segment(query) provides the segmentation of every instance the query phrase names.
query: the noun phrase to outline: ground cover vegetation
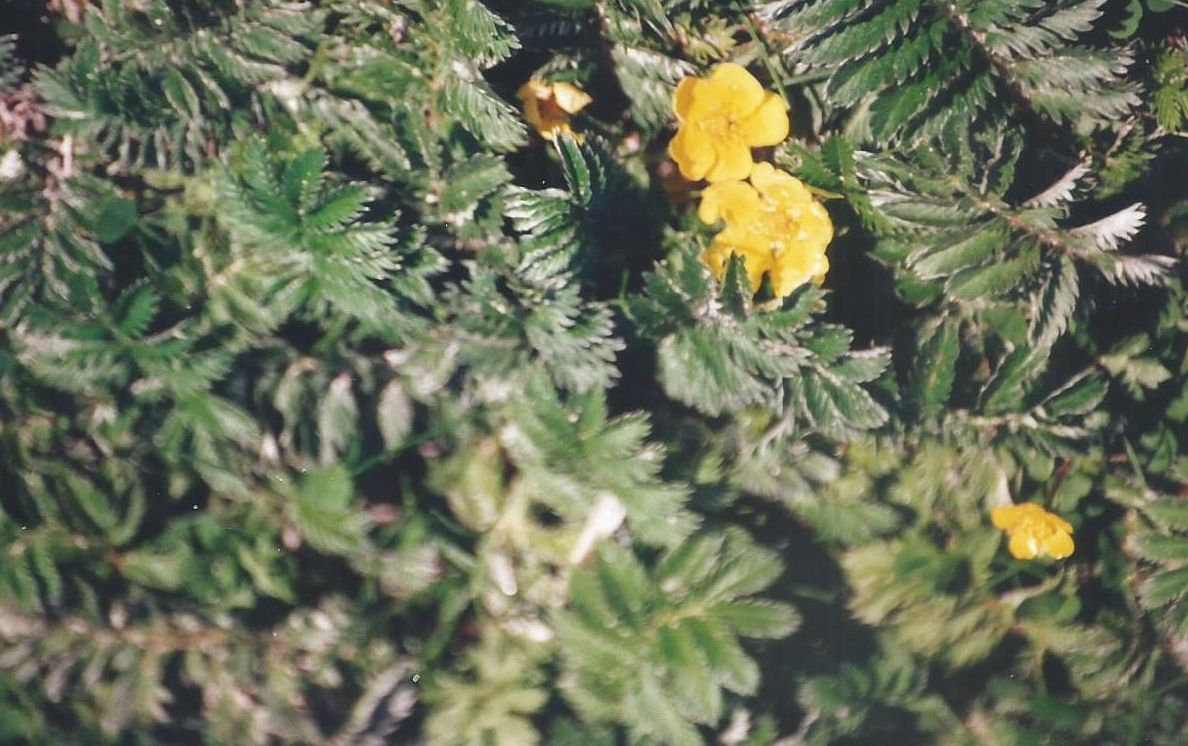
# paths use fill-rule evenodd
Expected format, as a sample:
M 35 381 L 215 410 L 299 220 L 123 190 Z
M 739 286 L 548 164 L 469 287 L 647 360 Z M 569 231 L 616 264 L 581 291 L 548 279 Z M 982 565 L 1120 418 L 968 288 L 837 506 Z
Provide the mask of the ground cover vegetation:
M 1188 303 L 1182 257 L 1188 241 L 1188 7 L 1173 0 L 259 0 L 22 0 L 0 15 L 0 741 L 33 744 L 847 745 L 1182 744 L 1188 721 Z

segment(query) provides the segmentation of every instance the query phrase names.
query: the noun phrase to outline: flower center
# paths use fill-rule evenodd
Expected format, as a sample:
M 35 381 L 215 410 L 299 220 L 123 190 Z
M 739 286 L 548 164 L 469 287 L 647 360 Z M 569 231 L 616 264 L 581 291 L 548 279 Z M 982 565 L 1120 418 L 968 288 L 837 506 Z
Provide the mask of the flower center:
M 1032 541 L 1046 542 L 1056 535 L 1056 531 L 1044 521 L 1039 519 L 1027 519 L 1019 526 L 1019 531 L 1029 536 Z
M 701 119 L 697 124 L 698 128 L 714 138 L 725 138 L 734 136 L 737 124 L 733 118 L 724 114 Z
M 563 121 L 567 118 L 567 112 L 564 111 L 553 97 L 550 97 L 545 99 L 539 100 L 538 106 L 542 119 L 548 124 Z
M 802 240 L 804 232 L 798 219 L 800 211 L 789 211 L 770 199 L 764 199 L 759 217 L 752 226 L 753 230 L 760 231 L 770 237 L 772 252 L 779 253 L 787 247 L 790 240 Z

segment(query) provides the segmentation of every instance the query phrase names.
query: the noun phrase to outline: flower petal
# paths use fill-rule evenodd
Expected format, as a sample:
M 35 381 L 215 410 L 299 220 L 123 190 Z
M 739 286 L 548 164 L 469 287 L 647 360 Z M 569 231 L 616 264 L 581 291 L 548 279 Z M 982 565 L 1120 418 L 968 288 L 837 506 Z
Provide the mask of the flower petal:
M 743 259 L 752 292 L 758 292 L 762 283 L 763 275 L 774 268 L 768 238 L 753 231 L 738 228 L 728 227 L 716 235 L 713 246 L 723 255 L 723 266 L 719 273 L 724 270 L 724 259 L 735 253 Z
M 814 253 L 823 253 L 833 238 L 834 233 L 831 219 L 826 209 L 817 202 L 812 202 L 801 219 L 803 238 L 803 248 Z
M 814 275 L 811 280 L 815 285 L 819 286 L 823 284 L 829 271 L 829 262 L 827 257 L 822 256 L 821 264 L 821 268 L 818 274 Z
M 1075 547 L 1072 537 L 1068 533 L 1060 532 L 1046 540 L 1044 547 L 1048 554 L 1055 559 L 1065 559 L 1073 554 Z
M 815 203 L 812 194 L 802 181 L 784 171 L 777 169 L 769 163 L 763 162 L 757 164 L 751 175 L 750 180 L 765 198 L 778 202 L 785 211 L 794 207 L 802 207 Z
M 742 66 L 732 63 L 723 63 L 716 66 L 706 81 L 708 89 L 706 97 L 712 99 L 715 104 L 735 113 L 737 119 L 741 119 L 750 115 L 763 104 L 765 95 L 762 85 Z
M 705 223 L 711 225 L 721 220 L 732 224 L 743 220 L 762 208 L 760 199 L 753 186 L 741 181 L 726 181 L 709 185 L 703 192 L 698 211 L 699 218 Z
M 739 123 L 739 132 L 750 146 L 768 146 L 775 145 L 786 139 L 789 133 L 789 121 L 786 102 L 779 94 L 767 92 L 761 104 L 755 110 Z
M 593 99 L 578 87 L 566 82 L 557 82 L 552 84 L 552 95 L 558 107 L 569 114 L 575 113 L 592 103 Z
M 1013 505 L 1002 505 L 994 507 L 991 511 L 991 519 L 992 523 L 996 528 L 1009 531 L 1019 524 L 1023 517 L 1019 506 Z
M 1049 513 L 1047 516 L 1050 525 L 1054 528 L 1065 533 L 1073 533 L 1073 526 L 1065 520 L 1054 514 Z
M 549 97 L 549 85 L 536 78 L 531 78 L 518 88 L 517 94 L 518 98 L 526 104 L 530 99 L 544 99 Z
M 534 85 L 534 81 L 530 81 L 522 86 L 518 92 L 518 96 L 521 100 L 523 104 L 525 120 L 535 129 L 539 132 L 543 129 L 545 125 L 540 108 L 540 100 L 537 96 L 537 89 Z
M 792 293 L 795 289 L 819 276 L 823 276 L 829 267 L 823 253 L 806 250 L 799 245 L 779 251 L 775 256 L 771 273 L 772 287 L 773 293 L 781 299 Z
M 700 131 L 687 127 L 682 127 L 670 142 L 668 149 L 670 155 L 677 164 L 682 176 L 691 181 L 701 180 L 714 165 L 716 157 L 713 141 Z
M 747 179 L 754 165 L 750 150 L 742 140 L 731 138 L 712 143 L 711 147 L 716 151 L 716 158 L 712 165 L 704 175 L 705 180 L 713 182 Z
M 751 174 L 750 179 L 755 188 L 763 192 L 767 191 L 773 184 L 777 183 L 778 179 L 777 174 L 783 172 L 778 172 L 772 164 L 767 162 L 761 162 L 756 164 Z
M 1030 532 L 1024 531 L 1020 531 L 1012 534 L 1009 542 L 1008 548 L 1012 556 L 1018 559 L 1025 560 L 1029 560 L 1033 559 L 1037 556 L 1039 549 L 1038 543 L 1035 538 Z
M 731 253 L 728 247 L 715 240 L 702 254 L 701 257 L 702 262 L 708 267 L 715 278 L 720 280 L 723 274 L 725 263 Z
M 682 121 L 688 120 L 699 92 L 704 84 L 701 79 L 694 77 L 685 77 L 678 84 L 675 91 L 673 101 L 674 114 Z

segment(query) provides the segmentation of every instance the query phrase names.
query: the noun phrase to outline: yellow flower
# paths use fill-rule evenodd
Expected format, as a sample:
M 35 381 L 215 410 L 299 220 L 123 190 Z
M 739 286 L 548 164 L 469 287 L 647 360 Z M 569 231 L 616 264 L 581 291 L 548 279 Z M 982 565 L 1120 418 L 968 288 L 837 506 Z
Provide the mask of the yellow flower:
M 1018 559 L 1029 560 L 1045 554 L 1055 559 L 1063 559 L 1071 556 L 1074 550 L 1074 542 L 1071 535 L 1073 528 L 1069 523 L 1034 503 L 1027 503 L 995 507 L 991 512 L 991 519 L 994 526 L 1008 532 L 1010 538 L 1008 547 L 1011 555 Z
M 749 182 L 737 181 L 712 184 L 704 190 L 698 216 L 709 225 L 723 220 L 725 226 L 701 257 L 713 274 L 720 280 L 730 254 L 738 254 L 743 260 L 753 292 L 758 292 L 765 273 L 769 276 L 773 293 L 782 299 L 807 281 L 822 282 L 829 266 L 825 251 L 833 236 L 833 227 L 829 214 L 801 181 L 767 163 L 759 163 L 753 169 Z
M 737 64 L 725 63 L 717 66 L 707 78 L 686 77 L 678 84 L 674 97 L 674 110 L 680 122 L 679 130 L 669 145 L 669 153 L 676 162 L 683 176 L 692 181 L 703 179 L 713 182 L 747 179 L 753 167 L 751 148 L 776 145 L 788 137 L 789 125 L 786 102 L 778 94 L 766 91 L 750 73 Z
M 534 77 L 522 85 L 517 94 L 523 104 L 526 119 L 545 140 L 553 141 L 559 133 L 581 140 L 581 136 L 572 132 L 568 118 L 592 103 L 592 98 L 579 88 L 571 84 L 563 82 L 548 83 Z

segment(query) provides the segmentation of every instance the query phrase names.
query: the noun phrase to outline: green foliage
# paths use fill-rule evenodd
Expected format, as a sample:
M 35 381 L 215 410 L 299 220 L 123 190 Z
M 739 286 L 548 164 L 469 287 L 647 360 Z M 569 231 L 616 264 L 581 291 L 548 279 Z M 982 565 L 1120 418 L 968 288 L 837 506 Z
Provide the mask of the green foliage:
M 1060 222 L 1073 210 L 1073 198 L 1089 170 L 1083 165 L 1077 165 L 1049 186 L 1014 205 L 1003 198 L 1013 184 L 1022 143 L 1017 137 L 1000 131 L 985 138 L 914 149 L 906 159 L 854 154 L 839 146 L 801 168 L 828 187 L 849 171 L 862 184 L 861 199 L 854 203 L 862 218 L 882 238 L 875 255 L 896 269 L 899 295 L 917 306 L 942 301 L 963 310 L 970 305 L 1002 304 L 999 311 L 1020 314 L 1028 327 L 1028 341 L 1040 350 L 1050 347 L 1066 328 L 1078 304 L 1080 267 L 1095 269 L 1109 282 L 1124 284 L 1160 283 L 1173 260 L 1159 255 L 1124 255 L 1118 248 L 1145 223 L 1145 207 L 1137 202 L 1083 225 L 1066 226 Z
M 0 90 L 7 90 L 13 87 L 23 75 L 23 65 L 14 57 L 16 37 L 12 35 L 0 36 Z
M 1163 1 L 689 0 L 330 0 L 326 2 L 101 0 L 22 14 L 19 39 L 0 35 L 0 743 L 433 744 L 1061 744 L 1182 743 L 1188 719 L 1188 458 L 1188 310 L 1181 257 L 1188 242 L 1182 8 Z M 826 206 L 835 228 L 824 285 L 807 284 L 781 300 L 751 286 L 737 256 L 716 279 L 700 258 L 711 236 L 694 214 L 702 185 L 681 181 L 667 153 L 676 84 L 725 60 L 743 65 L 790 104 L 792 137 L 753 156 L 798 175 Z M 1067 560 L 1015 560 L 990 514 L 1007 503 L 1033 502 L 1071 524 L 1076 550 Z M 526 121 L 516 92 L 531 77 L 579 85 L 594 101 L 569 121 L 575 135 L 546 140 Z
M 399 329 L 404 319 L 390 289 L 383 288 L 401 268 L 395 228 L 389 223 L 360 221 L 370 202 L 364 185 L 350 183 L 333 186 L 324 185 L 325 153 L 319 148 L 306 149 L 285 162 L 272 163 L 262 143 L 254 140 L 245 147 L 241 162 L 217 176 L 215 209 L 219 223 L 232 235 L 231 252 L 249 271 L 273 279 L 268 287 L 256 289 L 256 299 L 272 318 L 282 319 L 298 309 L 312 315 L 324 315 L 333 310 L 378 328 Z
M 103 238 L 118 239 L 131 228 L 128 212 L 130 203 L 121 199 L 110 184 L 88 176 L 81 176 L 56 186 L 58 199 L 50 201 L 39 200 L 39 190 L 51 185 L 20 182 L 0 185 L 0 192 L 6 205 L 0 251 L 5 260 L 0 275 L 0 318 L 10 325 L 23 316 L 26 305 L 39 301 L 50 306 L 80 306 L 94 287 L 96 275 L 112 269 L 111 260 L 102 247 Z
M 565 283 L 565 273 L 574 268 L 582 253 L 594 256 L 610 237 L 608 229 L 630 209 L 630 201 L 633 196 L 630 184 L 603 148 L 589 145 L 581 146 L 571 137 L 561 137 L 555 142 L 569 192 L 553 190 L 536 191 L 514 189 L 509 200 L 508 215 L 521 236 L 521 258 L 516 274 L 531 283 L 546 286 Z
M 63 131 L 91 141 L 114 156 L 113 166 L 123 170 L 150 165 L 160 168 L 177 168 L 209 161 L 207 136 L 230 125 L 247 126 L 246 111 L 261 104 L 258 91 L 292 86 L 291 68 L 306 59 L 325 19 L 325 12 L 306 3 L 273 2 L 253 3 L 232 14 L 221 13 L 216 2 L 203 2 L 179 12 L 162 0 L 129 6 L 116 0 L 106 0 L 85 14 L 85 41 L 55 69 L 41 69 L 36 82 L 50 112 L 62 121 Z
M 1188 575 L 1184 568 L 1188 543 L 1183 535 L 1186 526 L 1183 507 L 1178 502 L 1164 499 L 1151 503 L 1146 509 L 1147 514 L 1155 521 L 1158 528 L 1137 534 L 1134 538 L 1136 551 L 1143 559 L 1155 564 L 1157 568 L 1145 581 L 1140 596 L 1145 606 L 1157 610 L 1168 607 L 1168 620 L 1177 635 L 1182 635 L 1188 623 L 1188 611 L 1185 607 L 1184 599 L 1188 589 Z
M 867 3 L 850 0 L 777 0 L 763 6 L 763 16 L 773 24 L 784 52 L 806 67 L 827 74 L 826 94 L 833 105 L 857 113 L 847 126 L 880 142 L 936 136 L 950 126 L 985 125 L 1009 116 L 1037 116 L 1082 130 L 1112 125 L 1139 103 L 1137 93 L 1124 79 L 1133 58 L 1124 50 L 1095 48 L 1075 43 L 1090 32 L 1101 14 L 1102 0 L 1051 4 L 1022 0 L 999 0 L 940 4 L 915 0 L 889 0 Z
M 433 682 L 428 699 L 438 705 L 426 726 L 426 733 L 435 743 L 504 746 L 531 745 L 540 743 L 539 735 L 529 719 L 547 702 L 548 694 L 540 685 L 542 676 L 531 667 L 531 651 L 515 644 L 513 640 L 499 635 L 486 635 L 479 647 L 468 652 L 468 663 L 474 674 L 473 678 L 465 679 L 446 675 Z
M 930 731 L 955 733 L 960 730 L 959 723 L 941 696 L 927 692 L 927 676 L 915 666 L 912 657 L 898 646 L 883 645 L 876 669 L 868 670 L 845 663 L 836 675 L 817 677 L 806 681 L 799 697 L 800 704 L 809 714 L 806 720 L 810 725 L 804 742 L 812 744 L 828 744 L 844 738 L 859 735 L 872 740 L 876 738 L 895 738 L 895 725 L 913 719 Z
M 658 339 L 659 377 L 668 395 L 711 416 L 742 407 L 764 405 L 781 411 L 788 427 L 821 432 L 834 438 L 883 425 L 888 413 L 860 386 L 880 376 L 887 363 L 886 350 L 852 351 L 850 331 L 836 325 L 811 323 L 813 310 L 820 307 L 821 293 L 809 288 L 788 299 L 783 309 L 760 312 L 753 308 L 740 260 L 732 260 L 721 294 L 705 268 L 687 252 L 672 256 L 665 265 L 648 277 L 647 294 L 636 305 L 634 313 L 644 332 Z
M 1188 58 L 1183 50 L 1169 48 L 1162 51 L 1154 63 L 1154 78 L 1157 86 L 1152 103 L 1156 121 L 1164 128 L 1171 131 L 1183 131 L 1188 120 Z
M 622 722 L 636 738 L 650 737 L 664 743 L 695 744 L 703 741 L 692 723 L 713 724 L 722 716 L 723 689 L 740 694 L 753 693 L 759 684 L 759 667 L 740 647 L 737 637 L 783 637 L 796 626 L 796 615 L 786 605 L 751 598 L 779 577 L 780 565 L 772 554 L 752 545 L 742 532 L 696 536 L 663 556 L 651 574 L 628 551 L 606 544 L 593 567 L 576 573 L 571 582 L 572 610 L 559 616 L 557 625 L 564 666 L 573 675 L 563 686 L 567 697 L 581 715 L 595 721 Z

